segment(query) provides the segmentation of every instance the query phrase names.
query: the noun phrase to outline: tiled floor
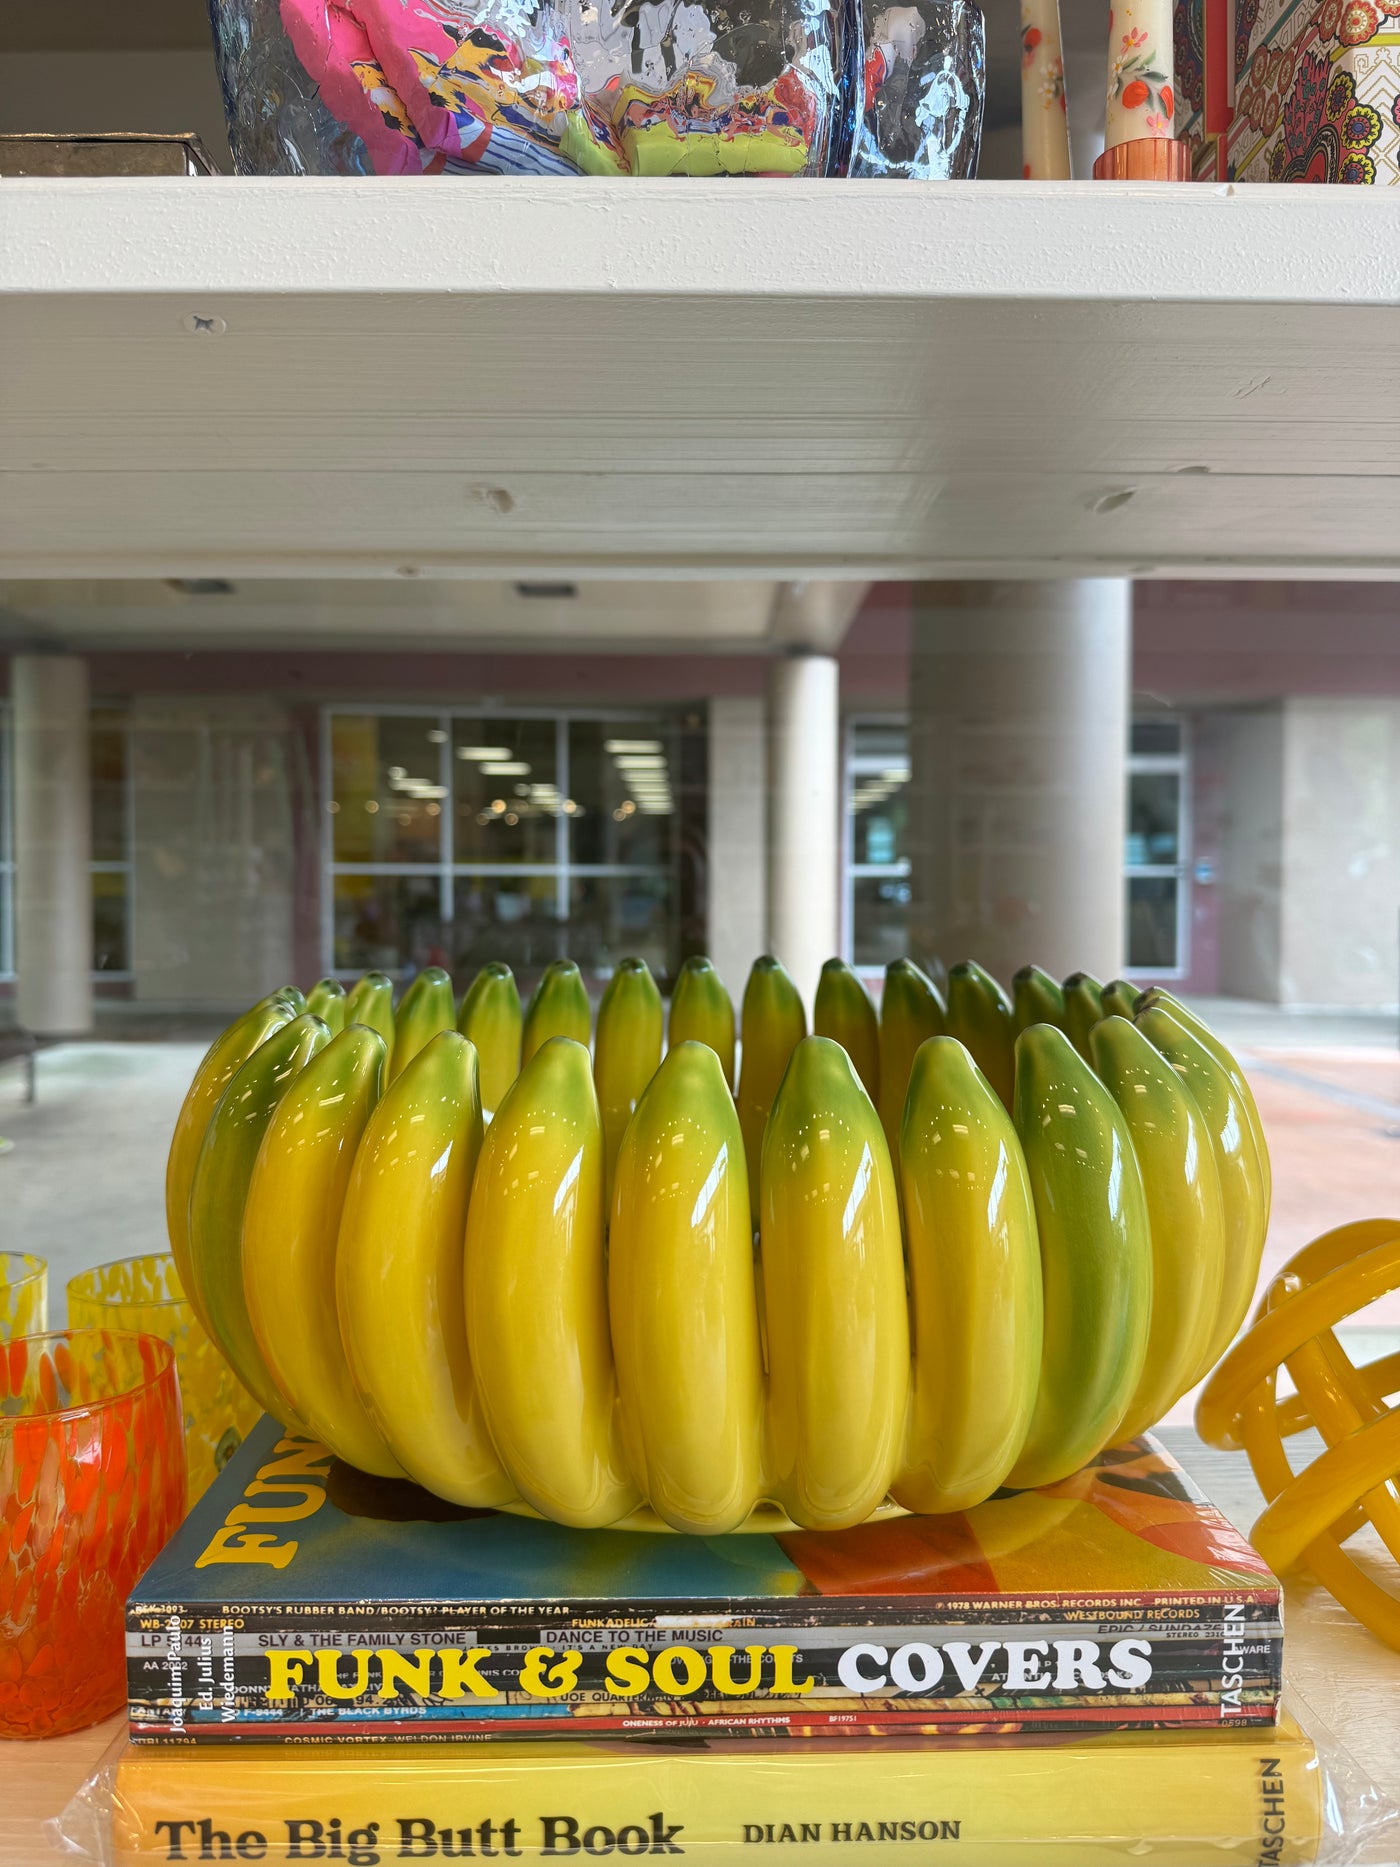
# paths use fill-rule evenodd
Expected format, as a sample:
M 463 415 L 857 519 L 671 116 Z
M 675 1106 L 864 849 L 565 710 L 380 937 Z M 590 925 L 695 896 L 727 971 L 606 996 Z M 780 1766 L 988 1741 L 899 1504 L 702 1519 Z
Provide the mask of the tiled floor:
M 12 1067 L 0 1072 L 0 1132 L 16 1145 L 0 1157 L 1 1248 L 33 1250 L 50 1260 L 50 1315 L 55 1326 L 64 1319 L 63 1284 L 78 1269 L 137 1252 L 164 1249 L 163 1174 L 168 1136 L 203 1042 L 169 1041 L 101 1041 L 65 1046 L 39 1056 L 39 1100 L 31 1109 L 22 1102 L 22 1072 Z M 1393 1021 L 1352 1017 L 1301 1017 L 1237 1001 L 1200 1001 L 1196 1007 L 1239 1051 L 1250 1073 L 1270 1141 L 1274 1173 L 1274 1212 L 1263 1271 L 1270 1275 L 1311 1237 L 1349 1218 L 1400 1214 L 1400 1050 Z M 1357 1320 L 1367 1330 L 1366 1357 L 1400 1345 L 1400 1293 L 1393 1293 Z M 1188 1420 L 1191 1408 L 1184 1401 L 1172 1418 Z

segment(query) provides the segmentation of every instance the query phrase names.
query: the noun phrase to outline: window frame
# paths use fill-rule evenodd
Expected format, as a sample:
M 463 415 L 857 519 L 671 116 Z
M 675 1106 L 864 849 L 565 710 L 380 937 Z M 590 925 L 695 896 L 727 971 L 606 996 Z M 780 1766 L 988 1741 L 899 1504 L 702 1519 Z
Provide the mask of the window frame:
M 1182 980 L 1190 975 L 1193 877 L 1192 747 L 1190 719 L 1177 713 L 1132 714 L 1124 780 L 1124 846 L 1123 877 L 1125 969 L 1133 978 L 1153 981 Z M 1174 774 L 1178 779 L 1178 828 L 1176 863 L 1129 863 L 1126 848 L 1130 825 L 1132 779 L 1137 775 Z M 1176 965 L 1164 968 L 1131 965 L 1128 955 L 1130 883 L 1137 878 L 1175 878 L 1177 883 Z M 1179 745 L 1176 753 L 1136 753 L 1131 750 L 1131 727 L 1137 724 L 1174 724 L 1180 732 Z
M 674 836 L 670 864 L 592 864 L 571 860 L 569 848 L 569 816 L 560 811 L 555 823 L 554 861 L 546 863 L 478 863 L 454 861 L 456 791 L 452 728 L 465 721 L 487 727 L 501 719 L 554 721 L 556 782 L 560 795 L 569 798 L 569 728 L 580 723 L 644 724 L 665 742 L 679 781 L 681 706 L 560 708 L 510 704 L 449 706 L 388 702 L 331 701 L 319 706 L 320 876 L 319 946 L 323 976 L 353 981 L 359 971 L 335 966 L 335 883 L 337 876 L 438 876 L 439 910 L 444 925 L 451 925 L 455 909 L 455 881 L 462 877 L 554 877 L 555 913 L 561 925 L 568 925 L 571 882 L 577 878 L 666 877 L 680 891 L 681 835 Z M 339 863 L 334 852 L 333 728 L 336 717 L 406 718 L 432 720 L 447 735 L 439 744 L 439 782 L 445 789 L 436 862 Z M 391 975 L 402 980 L 412 975 L 407 967 Z
M 912 865 L 907 855 L 892 864 L 855 863 L 854 857 L 855 820 L 854 797 L 857 778 L 867 772 L 883 770 L 889 763 L 889 754 L 856 754 L 855 743 L 858 729 L 871 727 L 902 730 L 906 738 L 906 764 L 911 760 L 911 721 L 907 713 L 877 713 L 853 712 L 842 718 L 842 775 L 840 929 L 840 953 L 866 983 L 882 981 L 885 969 L 879 964 L 857 963 L 854 957 L 854 919 L 856 882 L 865 879 L 908 879 Z

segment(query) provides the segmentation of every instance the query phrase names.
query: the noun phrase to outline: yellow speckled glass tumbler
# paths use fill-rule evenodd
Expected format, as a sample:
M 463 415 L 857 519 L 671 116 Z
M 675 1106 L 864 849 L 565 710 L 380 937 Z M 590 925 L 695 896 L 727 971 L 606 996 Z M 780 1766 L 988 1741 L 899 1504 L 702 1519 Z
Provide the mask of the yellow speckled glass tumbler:
M 42 1333 L 47 1329 L 47 1262 L 31 1254 L 0 1252 L 0 1341 L 14 1337 Z
M 150 1334 L 169 1342 L 175 1350 L 185 1423 L 189 1506 L 196 1502 L 257 1420 L 259 1411 L 203 1329 L 184 1296 L 173 1256 L 153 1254 L 113 1261 L 75 1276 L 67 1285 L 69 1327 L 93 1327 Z

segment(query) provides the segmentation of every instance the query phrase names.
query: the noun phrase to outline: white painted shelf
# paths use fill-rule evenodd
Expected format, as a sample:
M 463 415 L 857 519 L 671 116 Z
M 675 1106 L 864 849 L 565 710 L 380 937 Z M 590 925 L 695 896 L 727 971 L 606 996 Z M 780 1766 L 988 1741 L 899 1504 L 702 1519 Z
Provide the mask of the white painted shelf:
M 0 182 L 0 576 L 310 575 L 828 577 L 1089 574 L 1400 575 L 1400 191 L 1364 188 L 635 181 L 192 180 Z

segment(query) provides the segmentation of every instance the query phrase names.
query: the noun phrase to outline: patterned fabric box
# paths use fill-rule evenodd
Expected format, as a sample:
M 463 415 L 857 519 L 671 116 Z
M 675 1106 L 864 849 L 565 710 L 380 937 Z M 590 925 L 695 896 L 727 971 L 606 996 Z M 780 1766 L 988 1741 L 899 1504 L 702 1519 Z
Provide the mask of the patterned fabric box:
M 1176 0 L 1177 133 L 1197 144 L 1196 176 L 1244 181 L 1400 184 L 1400 0 L 1234 0 Z M 1205 47 L 1225 49 L 1232 39 L 1233 72 L 1220 73 Z M 1209 133 L 1224 119 L 1233 76 L 1233 117 L 1218 135 Z

